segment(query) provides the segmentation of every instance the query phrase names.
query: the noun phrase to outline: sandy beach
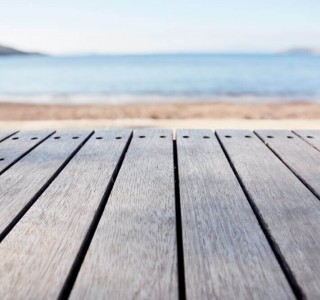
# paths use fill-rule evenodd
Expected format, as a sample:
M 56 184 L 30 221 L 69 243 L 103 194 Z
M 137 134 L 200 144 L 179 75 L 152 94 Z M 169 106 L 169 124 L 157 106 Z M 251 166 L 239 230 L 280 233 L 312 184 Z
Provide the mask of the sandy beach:
M 214 102 L 206 103 L 148 104 L 96 105 L 44 105 L 32 104 L 0 103 L 0 121 L 46 120 L 80 120 L 84 119 L 88 120 L 103 119 L 177 119 L 240 119 L 266 119 L 270 120 L 291 119 L 320 119 L 320 104 L 300 102 L 285 103 L 255 104 L 248 103 L 244 104 Z

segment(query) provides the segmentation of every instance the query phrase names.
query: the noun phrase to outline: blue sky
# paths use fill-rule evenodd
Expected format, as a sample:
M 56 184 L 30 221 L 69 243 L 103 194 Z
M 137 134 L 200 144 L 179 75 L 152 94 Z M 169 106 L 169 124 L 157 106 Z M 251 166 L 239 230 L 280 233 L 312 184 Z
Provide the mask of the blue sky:
M 191 0 L 47 0 L 0 0 L 0 44 L 6 44 L 28 50 L 42 51 L 55 54 L 72 53 L 121 53 L 154 52 L 265 52 L 279 51 L 294 47 L 304 47 L 320 49 L 320 0 Z

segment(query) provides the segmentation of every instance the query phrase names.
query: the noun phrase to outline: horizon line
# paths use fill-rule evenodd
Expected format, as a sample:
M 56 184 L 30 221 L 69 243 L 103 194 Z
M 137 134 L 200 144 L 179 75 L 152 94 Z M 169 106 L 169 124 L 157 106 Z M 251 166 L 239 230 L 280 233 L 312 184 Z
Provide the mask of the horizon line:
M 273 50 L 275 51 L 268 50 L 264 51 L 256 50 L 255 51 L 251 50 L 243 51 L 245 50 L 232 50 L 218 51 L 214 50 L 210 51 L 191 51 L 152 51 L 130 52 L 76 52 L 54 53 L 40 53 L 41 55 L 48 56 L 58 57 L 65 56 L 142 56 L 165 55 L 219 55 L 255 55 L 253 54 L 260 55 L 289 54 L 300 54 L 319 55 L 320 51 L 307 48 L 298 47 L 282 50 Z
M 6 48 L 14 52 L 6 55 L 37 55 L 58 57 L 67 56 L 144 56 L 167 55 L 264 55 L 287 54 L 299 54 L 320 55 L 320 49 L 316 49 L 311 47 L 307 47 L 299 46 L 289 47 L 285 49 L 263 50 L 258 49 L 246 50 L 242 49 L 208 50 L 165 50 L 143 51 L 127 51 L 129 52 L 121 51 L 112 52 L 104 51 L 106 52 L 98 51 L 78 51 L 72 52 L 70 51 L 57 53 L 36 51 L 34 50 L 27 50 L 16 47 L 11 47 L 4 44 L 0 44 L 1 47 Z

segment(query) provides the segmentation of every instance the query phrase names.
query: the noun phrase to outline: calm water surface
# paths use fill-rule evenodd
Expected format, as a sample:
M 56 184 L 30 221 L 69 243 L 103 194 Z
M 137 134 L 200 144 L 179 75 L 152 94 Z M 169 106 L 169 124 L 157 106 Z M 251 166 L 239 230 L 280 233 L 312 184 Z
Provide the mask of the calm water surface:
M 246 101 L 250 99 L 255 102 L 272 101 L 320 101 L 320 57 L 308 55 L 290 55 L 198 54 L 182 55 L 145 55 L 44 57 L 0 57 L 0 101 L 19 101 L 61 103 L 100 102 L 125 103 L 123 102 L 206 101 L 218 100 L 225 101 Z

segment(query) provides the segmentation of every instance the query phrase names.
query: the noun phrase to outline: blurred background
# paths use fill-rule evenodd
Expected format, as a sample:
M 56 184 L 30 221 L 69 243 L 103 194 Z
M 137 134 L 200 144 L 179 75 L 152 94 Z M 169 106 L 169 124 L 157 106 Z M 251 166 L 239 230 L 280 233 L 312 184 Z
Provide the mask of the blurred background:
M 0 5 L 0 120 L 99 119 L 143 118 L 158 119 L 213 118 L 266 119 L 309 118 L 318 119 L 320 115 L 320 1 L 276 0 L 263 1 L 251 0 L 233 1 L 201 0 L 197 1 L 163 0 L 118 1 L 50 0 L 1 0 Z

